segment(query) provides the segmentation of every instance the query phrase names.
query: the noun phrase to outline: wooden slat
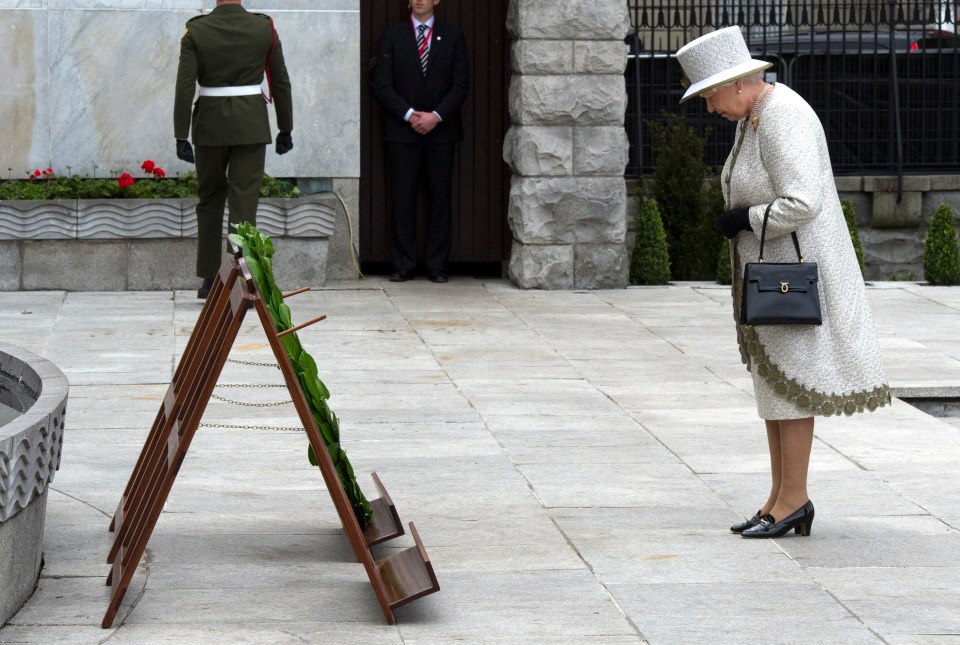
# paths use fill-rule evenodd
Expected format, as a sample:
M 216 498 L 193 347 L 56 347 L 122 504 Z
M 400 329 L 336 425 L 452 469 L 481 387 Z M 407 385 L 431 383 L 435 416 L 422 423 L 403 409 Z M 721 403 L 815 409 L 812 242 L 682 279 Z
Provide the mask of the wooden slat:
M 372 473 L 372 477 L 381 496 L 370 502 L 373 512 L 372 519 L 364 530 L 364 536 L 368 545 L 375 545 L 403 535 L 404 530 L 395 506 L 391 498 L 382 483 L 377 473 Z
M 440 590 L 439 585 L 429 558 L 413 522 L 408 525 L 416 545 L 394 554 L 378 562 L 377 566 L 389 592 L 390 605 L 393 609 Z

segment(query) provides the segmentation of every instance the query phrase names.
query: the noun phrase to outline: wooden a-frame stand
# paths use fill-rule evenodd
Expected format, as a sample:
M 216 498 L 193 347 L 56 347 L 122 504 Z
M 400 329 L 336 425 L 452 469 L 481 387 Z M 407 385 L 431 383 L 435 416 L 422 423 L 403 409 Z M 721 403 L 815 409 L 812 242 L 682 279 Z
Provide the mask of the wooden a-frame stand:
M 376 473 L 371 474 L 381 497 L 371 501 L 373 518 L 365 529 L 361 529 L 313 418 L 291 363 L 282 346 L 280 337 L 323 319 L 319 318 L 278 334 L 239 250 L 226 255 L 198 320 L 110 525 L 116 536 L 107 560 L 113 566 L 106 582 L 111 588 L 110 601 L 102 622 L 104 628 L 111 627 L 128 586 L 139 563 L 239 330 L 246 311 L 251 307 L 256 309 L 320 468 L 324 481 L 358 561 L 363 565 L 388 624 L 395 624 L 394 609 L 440 589 L 427 553 L 413 523 L 409 524 L 414 546 L 379 560 L 374 559 L 370 546 L 401 536 L 404 531 L 395 507 Z M 308 290 L 303 289 L 286 295 L 290 296 Z

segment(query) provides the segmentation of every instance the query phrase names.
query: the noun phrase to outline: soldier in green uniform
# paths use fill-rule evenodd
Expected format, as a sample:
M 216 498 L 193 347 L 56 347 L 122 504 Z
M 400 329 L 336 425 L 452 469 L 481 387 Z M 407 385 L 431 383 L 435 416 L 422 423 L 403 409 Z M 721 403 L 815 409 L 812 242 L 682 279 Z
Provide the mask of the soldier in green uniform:
M 229 203 L 230 224 L 247 221 L 255 225 L 259 193 L 263 178 L 266 145 L 272 142 L 266 102 L 273 99 L 279 131 L 276 141 L 276 154 L 284 154 L 293 148 L 291 87 L 280 42 L 269 16 L 247 12 L 238 0 L 218 0 L 213 12 L 188 20 L 181 44 L 174 108 L 174 127 L 178 158 L 196 165 L 198 180 L 198 244 L 196 270 L 203 282 L 198 292 L 198 298 L 206 298 L 221 261 L 221 238 L 225 202 Z M 264 97 L 260 86 L 265 73 L 272 98 Z M 190 129 L 196 152 L 187 139 Z M 200 96 L 193 102 L 198 82 Z

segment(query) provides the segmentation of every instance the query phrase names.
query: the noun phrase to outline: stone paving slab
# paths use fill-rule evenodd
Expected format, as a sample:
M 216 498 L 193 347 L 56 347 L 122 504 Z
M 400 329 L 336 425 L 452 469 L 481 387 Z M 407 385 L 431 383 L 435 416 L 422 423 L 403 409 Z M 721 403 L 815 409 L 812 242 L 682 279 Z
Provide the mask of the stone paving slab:
M 960 425 L 930 416 L 900 401 L 873 414 L 817 420 L 809 485 L 818 512 L 812 536 L 748 542 L 726 528 L 754 511 L 769 487 L 764 433 L 733 335 L 729 289 L 703 283 L 610 291 L 522 292 L 506 282 L 454 278 L 449 285 L 372 280 L 334 283 L 291 300 L 295 320 L 329 317 L 298 335 L 319 364 L 341 424 L 342 439 L 364 491 L 374 491 L 368 472 L 379 472 L 404 521 L 415 521 L 437 570 L 441 591 L 397 610 L 398 625 L 386 626 L 361 566 L 356 563 L 317 470 L 306 463 L 306 439 L 291 404 L 249 408 L 230 402 L 277 403 L 286 397 L 283 384 L 255 314 L 245 320 L 212 401 L 112 629 L 98 628 L 107 604 L 107 526 L 202 306 L 191 292 L 0 292 L 0 337 L 55 361 L 71 382 L 62 464 L 49 494 L 44 566 L 37 592 L 0 633 L 0 643 L 203 643 L 574 644 L 774 642 L 837 643 L 943 643 L 960 641 L 960 565 Z M 913 283 L 876 283 L 869 290 L 891 386 L 902 396 L 960 395 L 960 288 L 933 288 Z M 413 544 L 409 534 L 376 549 L 383 556 Z

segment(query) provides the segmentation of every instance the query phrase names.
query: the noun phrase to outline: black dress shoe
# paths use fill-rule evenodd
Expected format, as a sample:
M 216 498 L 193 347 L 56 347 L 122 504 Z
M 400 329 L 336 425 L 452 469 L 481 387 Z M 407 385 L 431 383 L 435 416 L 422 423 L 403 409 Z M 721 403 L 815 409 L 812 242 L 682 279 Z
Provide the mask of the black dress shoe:
M 411 272 L 397 271 L 392 273 L 389 279 L 392 282 L 404 282 L 414 279 L 414 274 Z
M 428 278 L 431 282 L 438 283 L 447 283 L 449 279 L 447 275 L 443 273 L 433 273 L 428 276 Z
M 808 500 L 806 504 L 789 516 L 778 522 L 769 514 L 764 515 L 761 519 L 759 524 L 742 532 L 742 537 L 749 538 L 758 538 L 767 537 L 774 538 L 783 536 L 792 529 L 798 534 L 809 537 L 811 531 L 814 514 L 814 508 L 812 502 Z
M 206 299 L 212 287 L 213 278 L 204 278 L 202 284 L 198 290 L 197 295 L 198 299 Z
M 735 533 L 741 533 L 745 530 L 753 527 L 759 524 L 761 520 L 761 512 L 758 510 L 756 514 L 751 518 L 743 522 L 738 523 L 731 526 L 730 530 Z

